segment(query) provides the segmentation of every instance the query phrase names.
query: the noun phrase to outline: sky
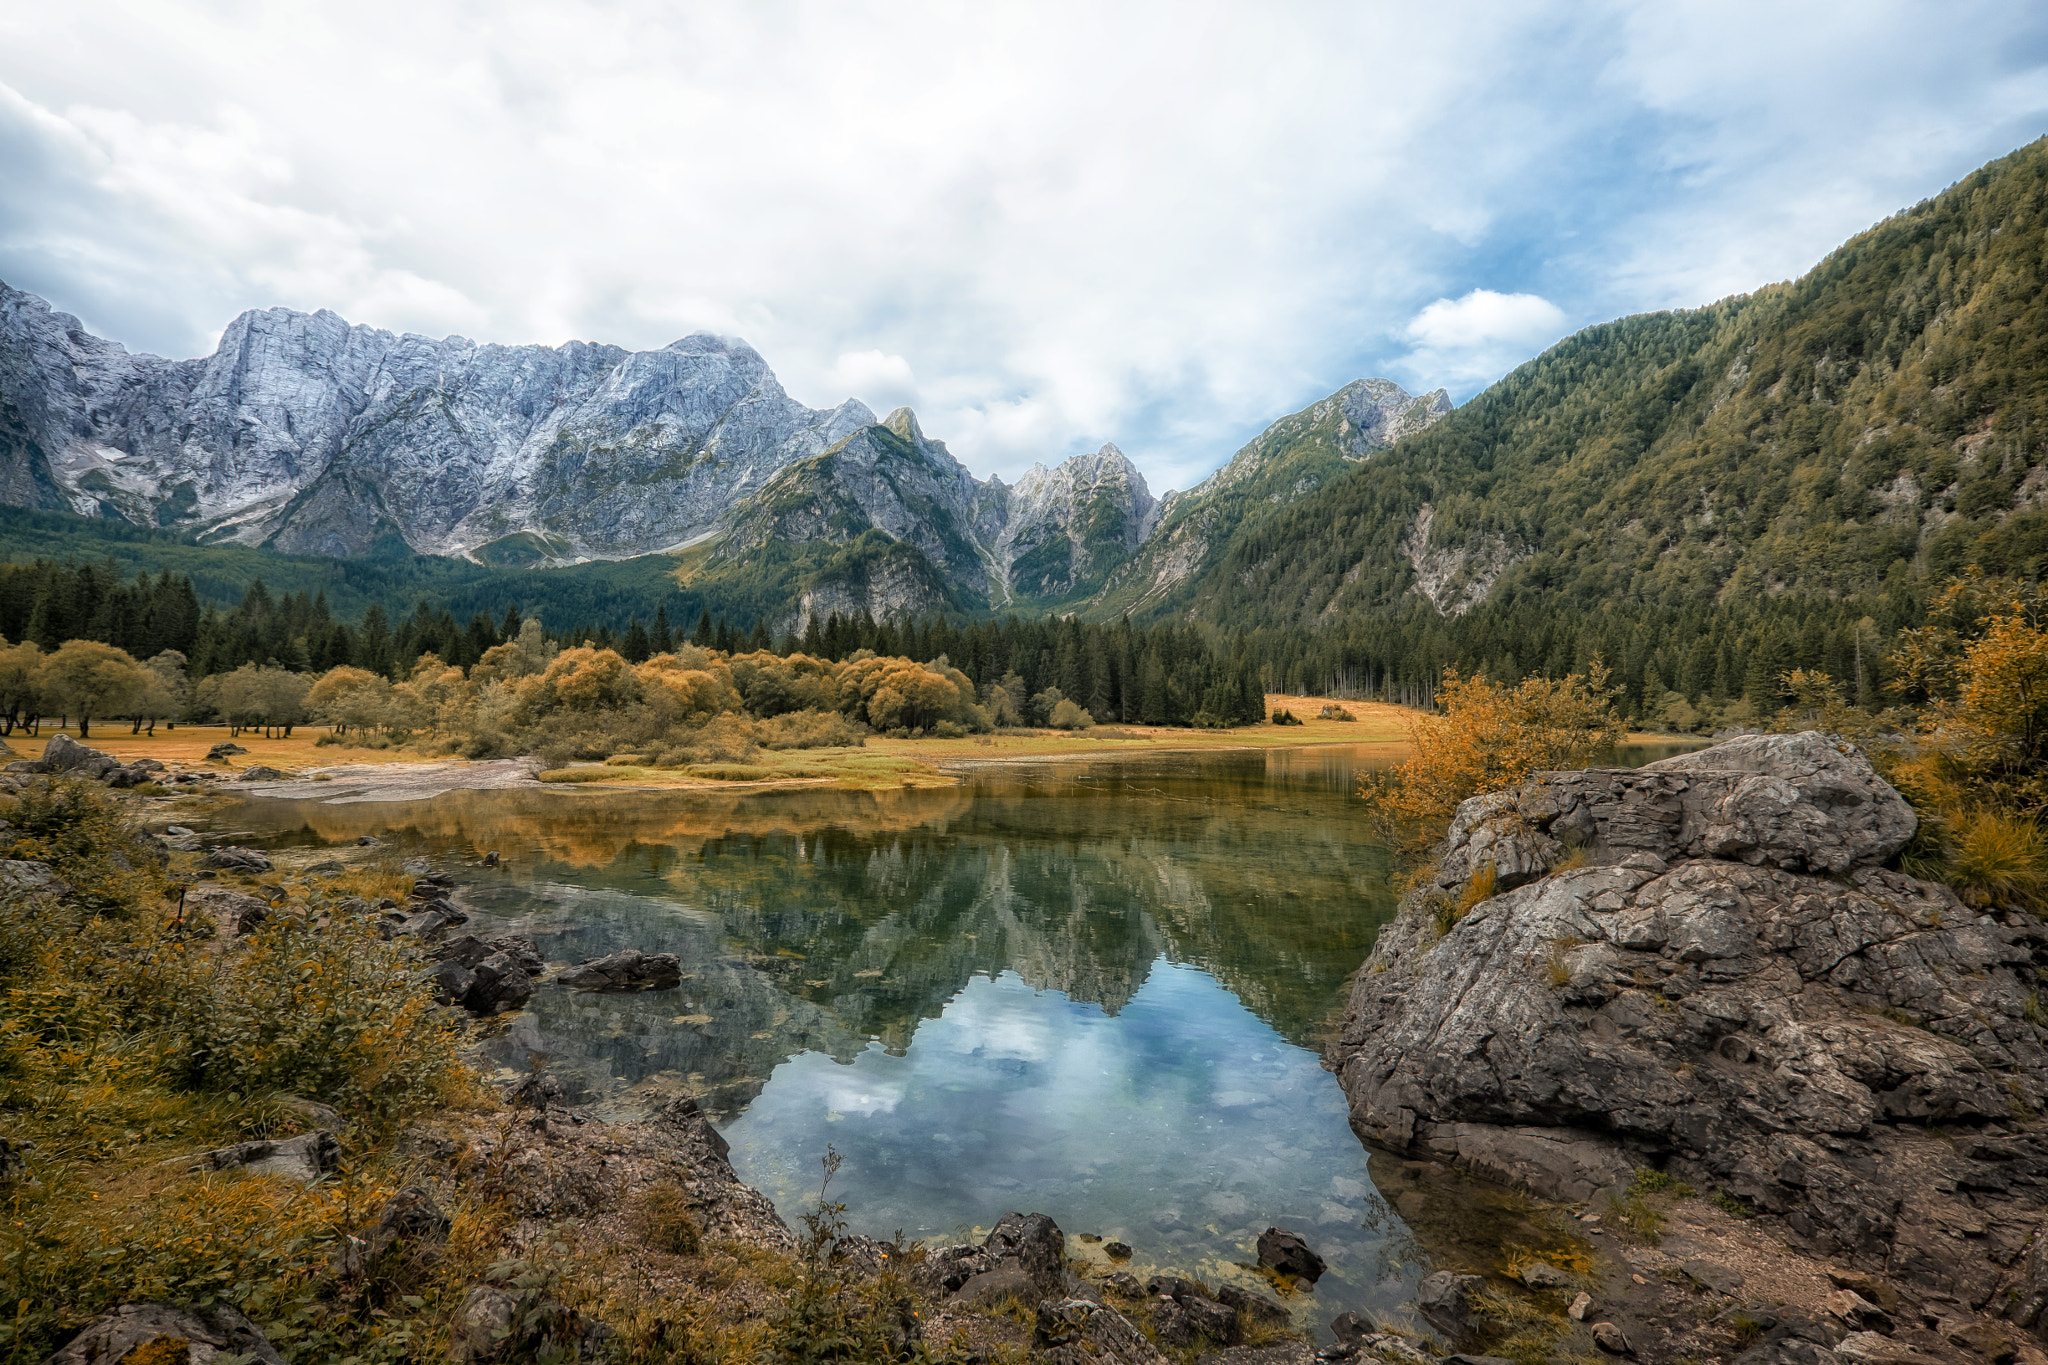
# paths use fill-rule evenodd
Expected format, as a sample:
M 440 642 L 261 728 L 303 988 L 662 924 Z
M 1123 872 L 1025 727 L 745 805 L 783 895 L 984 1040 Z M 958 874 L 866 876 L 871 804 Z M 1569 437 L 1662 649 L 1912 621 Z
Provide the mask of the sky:
M 1698 305 L 1804 272 L 1841 241 L 2048 131 L 2048 7 L 2029 2 L 1488 0 L 1484 3 L 805 3 L 661 4 L 632 0 L 355 1 L 348 6 L 107 0 L 90 5 L 0 4 L 0 276 L 140 352 L 206 355 L 231 317 L 250 307 L 326 308 L 375 327 L 512 344 L 580 339 L 650 349 L 700 330 L 746 337 L 797 399 L 822 408 L 854 395 L 881 413 L 903 403 L 975 473 L 1006 476 L 1114 441 L 1160 490 L 1194 484 L 1269 422 L 1367 374 L 1463 400 L 1573 330 L 1631 312 Z

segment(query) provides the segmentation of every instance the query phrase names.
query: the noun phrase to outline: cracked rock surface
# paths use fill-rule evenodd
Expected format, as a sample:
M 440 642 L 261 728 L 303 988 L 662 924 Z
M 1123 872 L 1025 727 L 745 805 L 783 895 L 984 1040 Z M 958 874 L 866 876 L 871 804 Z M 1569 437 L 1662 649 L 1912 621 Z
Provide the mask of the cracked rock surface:
M 1410 894 L 1354 980 L 1345 1024 L 1329 1055 L 1361 1138 L 1396 1151 L 1445 1159 L 1558 1199 L 1581 1200 L 1627 1185 L 1636 1169 L 1657 1166 L 1769 1218 L 1800 1245 L 2033 1324 L 2048 1302 L 2039 1231 L 2048 1201 L 2048 1136 L 2035 1121 L 2048 1081 L 2037 993 L 2048 958 L 2048 926 L 2016 909 L 1973 910 L 1947 891 L 1884 866 L 1914 833 L 1913 813 L 1853 748 L 1811 734 L 1748 737 L 1641 769 L 1550 773 L 1460 807 L 1434 881 Z M 1468 879 L 1490 867 L 1498 893 L 1457 914 Z

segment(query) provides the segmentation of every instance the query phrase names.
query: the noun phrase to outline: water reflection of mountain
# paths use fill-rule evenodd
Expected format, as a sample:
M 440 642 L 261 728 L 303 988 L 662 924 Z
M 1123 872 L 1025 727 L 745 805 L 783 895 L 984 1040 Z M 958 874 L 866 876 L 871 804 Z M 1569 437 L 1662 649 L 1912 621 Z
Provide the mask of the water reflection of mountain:
M 536 933 L 550 959 L 567 962 L 628 946 L 679 953 L 691 975 L 677 991 L 630 998 L 545 993 L 497 1047 L 510 1064 L 530 1049 L 622 1083 L 669 1071 L 726 1110 L 744 1105 L 778 1060 L 805 1048 L 848 1061 L 872 1037 L 896 1053 L 975 976 L 1014 970 L 1030 985 L 1119 1011 L 1161 957 L 1203 967 L 1292 1042 L 1310 1043 L 1392 905 L 1384 853 L 1367 842 L 1346 763 L 1250 755 L 1016 767 L 973 774 L 959 788 L 881 793 L 807 791 L 688 800 L 640 795 L 582 800 L 535 792 L 458 793 L 421 808 L 249 806 L 231 818 L 265 815 L 327 841 L 378 831 L 408 850 L 506 851 L 513 868 L 494 881 L 485 873 L 464 891 L 485 924 Z

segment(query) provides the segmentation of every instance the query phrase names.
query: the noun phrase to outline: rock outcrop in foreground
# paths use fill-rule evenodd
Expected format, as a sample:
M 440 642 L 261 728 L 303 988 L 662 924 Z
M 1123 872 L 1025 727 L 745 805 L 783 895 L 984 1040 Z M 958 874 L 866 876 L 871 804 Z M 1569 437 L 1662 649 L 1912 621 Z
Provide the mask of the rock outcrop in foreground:
M 2048 1303 L 2048 1136 L 2038 1121 L 2048 1070 L 2038 993 L 2048 957 L 2048 927 L 2016 909 L 1973 910 L 1947 890 L 1887 868 L 1916 830 L 1913 812 L 1854 749 L 1813 734 L 1747 737 L 1638 769 L 1548 773 L 1461 806 L 1433 881 L 1412 893 L 1354 981 L 1347 1021 L 1330 1054 L 1361 1138 L 1396 1151 L 1442 1159 L 1572 1201 L 1627 1185 L 1635 1170 L 1654 1166 L 1770 1219 L 1801 1248 L 1876 1270 L 1908 1289 L 2037 1326 Z M 1459 913 L 1473 879 L 1492 875 L 1494 893 Z

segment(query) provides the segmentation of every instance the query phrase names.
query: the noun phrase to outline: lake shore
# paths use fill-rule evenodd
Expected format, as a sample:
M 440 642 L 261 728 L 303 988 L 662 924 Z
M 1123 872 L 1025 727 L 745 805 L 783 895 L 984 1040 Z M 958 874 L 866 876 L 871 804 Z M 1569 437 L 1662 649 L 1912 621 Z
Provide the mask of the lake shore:
M 1141 755 L 1368 745 L 1382 749 L 1390 762 L 1406 756 L 1412 709 L 1387 703 L 1287 694 L 1267 694 L 1266 714 L 1287 711 L 1299 724 L 1262 723 L 1223 730 L 1137 725 L 1103 725 L 1075 731 L 1013 729 L 956 738 L 895 738 L 877 734 L 856 748 L 761 752 L 739 764 L 712 765 L 719 773 L 623 764 L 575 763 L 550 771 L 536 757 L 484 760 L 435 755 L 413 747 L 320 743 L 329 733 L 321 727 L 299 727 L 291 736 L 230 735 L 226 726 L 185 725 L 151 734 L 130 734 L 119 724 L 98 726 L 83 742 L 126 763 L 153 758 L 172 772 L 214 773 L 233 794 L 340 803 L 426 800 L 452 792 L 526 787 L 559 792 L 681 791 L 736 792 L 811 787 L 881 790 L 954 785 L 962 772 L 990 765 Z M 15 757 L 36 758 L 52 735 L 75 731 L 52 729 L 40 735 L 9 737 Z M 1630 744 L 1686 742 L 1690 737 L 1631 732 Z M 210 749 L 229 740 L 249 751 L 223 760 L 208 760 Z M 276 769 L 286 776 L 244 781 L 241 775 L 257 768 Z M 1321 719 L 1326 707 L 1340 707 L 1352 720 Z

